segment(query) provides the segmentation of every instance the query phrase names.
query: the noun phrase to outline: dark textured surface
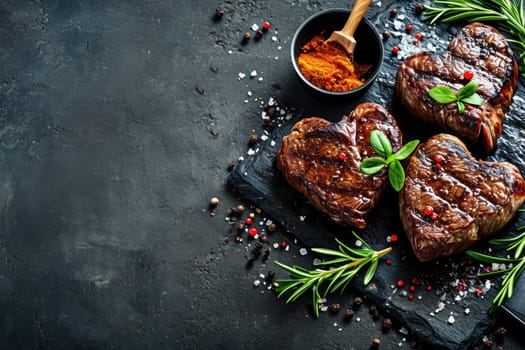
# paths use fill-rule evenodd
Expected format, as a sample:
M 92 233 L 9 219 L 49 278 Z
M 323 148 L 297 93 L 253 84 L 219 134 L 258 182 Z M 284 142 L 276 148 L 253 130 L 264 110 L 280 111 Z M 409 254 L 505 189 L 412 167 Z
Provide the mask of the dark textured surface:
M 313 114 L 331 113 L 332 118 L 340 117 L 352 104 L 316 101 L 295 80 L 289 58 L 289 43 L 296 27 L 311 14 L 330 7 L 348 7 L 347 2 L 302 0 L 270 1 L 117 1 L 33 1 L 5 0 L 0 2 L 0 339 L 1 349 L 224 349 L 269 348 L 366 349 L 375 337 L 381 338 L 381 349 L 417 348 L 417 338 L 400 332 L 401 324 L 396 322 L 389 332 L 382 331 L 382 321 L 372 319 L 364 305 L 350 324 L 343 324 L 341 315 L 325 313 L 314 321 L 306 299 L 287 306 L 262 286 L 255 288 L 252 282 L 275 266 L 258 259 L 250 269 L 244 266 L 254 241 L 234 242 L 235 228 L 224 220 L 230 207 L 243 202 L 226 186 L 227 164 L 245 152 L 250 133 L 262 134 L 259 96 L 266 101 L 270 96 Z M 312 256 L 298 254 L 302 244 L 280 230 L 271 235 L 271 242 L 289 241 L 291 250 L 274 249 L 269 257 L 288 263 L 311 264 Z M 259 41 L 241 45 L 242 33 L 265 20 L 273 22 L 272 30 Z M 518 331 L 503 315 L 495 321 L 511 330 L 504 343 L 506 349 L 519 349 Z M 358 292 L 350 291 L 330 299 L 347 307 Z M 210 217 L 208 203 L 213 195 L 220 199 L 216 217 Z M 264 79 L 238 79 L 238 73 L 254 70 Z M 217 6 L 225 8 L 225 16 L 217 22 L 212 17 Z M 375 2 L 370 11 L 384 11 L 388 0 L 378 7 Z M 257 224 L 267 215 L 257 213 Z

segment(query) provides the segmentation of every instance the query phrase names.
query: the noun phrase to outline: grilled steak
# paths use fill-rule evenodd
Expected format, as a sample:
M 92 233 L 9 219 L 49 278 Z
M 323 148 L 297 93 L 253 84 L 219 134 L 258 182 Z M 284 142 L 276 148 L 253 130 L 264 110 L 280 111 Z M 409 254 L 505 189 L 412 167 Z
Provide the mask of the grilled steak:
M 397 151 L 402 146 L 402 135 L 395 120 L 382 106 L 372 103 L 361 103 L 348 116 L 344 116 L 337 124 L 318 117 L 305 118 L 294 125 L 290 134 L 284 137 L 276 159 L 277 165 L 290 185 L 303 194 L 316 207 L 330 216 L 334 221 L 349 224 L 363 229 L 366 225 L 365 217 L 375 206 L 388 180 L 384 170 L 373 176 L 362 174 L 359 169 L 362 158 L 376 155 L 370 145 L 370 131 L 378 129 L 387 135 L 392 144 L 393 152 Z
M 401 65 L 398 71 L 396 82 L 396 94 L 404 107 L 413 117 L 435 124 L 443 130 L 459 137 L 468 144 L 479 145 L 488 153 L 492 152 L 502 131 L 502 123 L 517 87 L 518 73 L 517 63 L 507 41 L 495 28 L 479 23 L 472 23 L 463 28 L 450 43 L 447 52 L 441 55 L 425 53 L 416 54 L 409 57 Z M 473 72 L 473 80 L 478 83 L 478 94 L 483 98 L 483 105 L 477 106 L 465 104 L 465 114 L 459 115 L 456 103 L 439 104 L 429 96 L 428 91 L 438 85 L 449 86 L 455 93 L 468 81 L 463 77 L 466 71 Z
M 477 241 L 498 231 L 513 217 L 525 199 L 525 183 L 518 169 L 511 163 L 478 161 L 473 158 L 462 141 L 456 137 L 448 134 L 438 134 L 419 146 L 408 160 L 405 185 L 399 196 L 401 220 L 416 257 L 421 261 L 428 261 L 460 252 L 469 247 Z

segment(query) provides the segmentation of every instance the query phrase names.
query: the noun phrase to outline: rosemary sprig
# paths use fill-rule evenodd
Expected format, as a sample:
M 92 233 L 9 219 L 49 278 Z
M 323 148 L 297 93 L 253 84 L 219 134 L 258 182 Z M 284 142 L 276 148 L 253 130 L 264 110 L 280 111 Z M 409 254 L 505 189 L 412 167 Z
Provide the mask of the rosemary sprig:
M 494 239 L 489 241 L 490 244 L 501 246 L 506 246 L 506 252 L 514 252 L 511 258 L 489 255 L 470 250 L 466 250 L 466 254 L 477 260 L 487 263 L 495 263 L 511 265 L 511 267 L 504 269 L 479 274 L 478 277 L 489 277 L 502 274 L 506 274 L 503 280 L 499 291 L 492 301 L 489 310 L 492 313 L 497 307 L 501 306 L 504 301 L 512 297 L 515 284 L 525 269 L 525 256 L 523 253 L 525 246 L 525 232 L 524 232 L 514 237 L 499 239 Z M 518 232 L 525 230 L 525 225 L 518 228 Z M 525 210 L 521 209 L 519 210 L 523 212 Z
M 425 17 L 429 19 L 431 24 L 440 20 L 444 22 L 451 22 L 461 20 L 469 22 L 493 22 L 494 26 L 511 37 L 507 39 L 523 62 L 525 57 L 525 12 L 523 0 L 447 0 L 435 0 L 431 6 L 425 6 Z M 525 77 L 525 65 L 522 63 L 520 67 L 521 74 Z
M 277 280 L 278 286 L 276 290 L 278 298 L 291 291 L 285 303 L 292 302 L 296 300 L 310 288 L 312 291 L 312 297 L 314 312 L 317 318 L 319 315 L 319 300 L 325 297 L 330 293 L 338 291 L 343 292 L 351 281 L 364 266 L 369 265 L 363 278 L 364 285 L 367 285 L 372 279 L 375 274 L 378 264 L 379 258 L 390 252 L 392 248 L 388 247 L 379 251 L 373 250 L 370 245 L 366 242 L 354 232 L 351 233 L 363 244 L 364 248 L 352 248 L 336 239 L 339 246 L 339 250 L 335 250 L 326 248 L 311 248 L 313 252 L 331 257 L 331 259 L 321 262 L 320 265 L 325 266 L 333 265 L 331 269 L 317 269 L 311 270 L 298 266 L 288 266 L 278 261 L 274 261 L 276 265 L 287 271 L 290 275 L 290 279 L 281 279 Z M 327 287 L 321 292 L 321 288 L 324 282 L 328 283 Z

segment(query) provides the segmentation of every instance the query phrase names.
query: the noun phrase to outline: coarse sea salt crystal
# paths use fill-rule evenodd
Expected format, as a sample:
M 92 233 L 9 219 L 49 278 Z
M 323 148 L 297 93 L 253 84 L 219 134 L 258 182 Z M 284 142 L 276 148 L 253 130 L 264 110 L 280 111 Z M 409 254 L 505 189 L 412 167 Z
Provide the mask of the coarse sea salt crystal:
M 452 325 L 453 324 L 455 323 L 455 319 L 454 316 L 451 315 L 447 320 L 447 323 Z
M 256 23 L 252 24 L 251 29 L 251 30 L 256 31 L 260 28 L 259 27 Z
M 261 281 L 257 279 L 258 280 L 255 280 L 253 284 L 254 284 L 254 287 L 258 287 L 261 283 Z
M 306 248 L 301 248 L 299 251 L 300 255 L 301 255 L 303 256 L 308 254 L 308 252 Z
M 238 75 L 238 80 L 241 80 L 245 78 L 246 76 L 246 74 L 242 72 L 239 72 Z
M 250 74 L 251 77 L 256 77 L 258 74 L 256 70 L 252 70 Z

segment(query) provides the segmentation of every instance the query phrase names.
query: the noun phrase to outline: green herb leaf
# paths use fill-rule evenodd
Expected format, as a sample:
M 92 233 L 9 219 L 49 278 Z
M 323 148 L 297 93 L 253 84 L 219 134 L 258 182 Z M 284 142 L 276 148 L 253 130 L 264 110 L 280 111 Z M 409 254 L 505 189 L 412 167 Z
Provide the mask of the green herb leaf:
M 392 154 L 392 147 L 390 141 L 386 135 L 382 132 L 378 130 L 373 130 L 370 134 L 370 143 L 375 152 L 379 155 L 386 158 Z
M 360 171 L 365 174 L 368 175 L 372 175 L 378 172 L 386 165 L 385 160 L 377 157 L 372 157 L 365 159 L 360 165 Z
M 414 151 L 419 144 L 419 140 L 413 140 L 402 146 L 397 152 L 392 154 L 392 148 L 389 140 L 380 130 L 372 130 L 370 137 L 370 141 L 374 149 L 385 155 L 384 158 L 376 157 L 371 157 L 364 160 L 363 161 L 360 166 L 360 171 L 367 175 L 372 175 L 378 172 L 386 166 L 388 167 L 388 173 L 389 181 L 393 188 L 398 192 L 403 188 L 405 179 L 405 171 L 400 161 L 409 157 Z
M 462 100 L 465 98 L 472 96 L 477 91 L 478 85 L 475 81 L 471 80 L 459 90 L 457 94 L 457 98 L 458 100 Z
M 373 261 L 372 262 L 366 272 L 363 281 L 363 283 L 365 286 L 369 284 L 374 276 L 377 269 L 378 264 L 378 260 L 377 259 Z
M 429 94 L 433 99 L 439 103 L 444 104 L 452 103 L 457 101 L 457 97 L 455 93 L 450 88 L 446 86 L 439 85 L 429 90 Z
M 405 159 L 409 157 L 414 151 L 419 144 L 419 140 L 412 140 L 404 145 L 400 150 L 395 153 L 395 159 L 400 160 L 400 161 Z
M 391 186 L 398 192 L 403 188 L 405 180 L 405 172 L 403 167 L 401 164 L 398 160 L 394 160 L 389 166 L 388 171 L 388 175 Z
M 458 113 L 461 115 L 463 115 L 465 110 L 465 106 L 461 101 L 457 101 Z
M 470 96 L 463 98 L 461 101 L 468 104 L 477 106 L 481 106 L 483 103 L 483 101 L 480 95 L 476 93 L 475 93 Z

